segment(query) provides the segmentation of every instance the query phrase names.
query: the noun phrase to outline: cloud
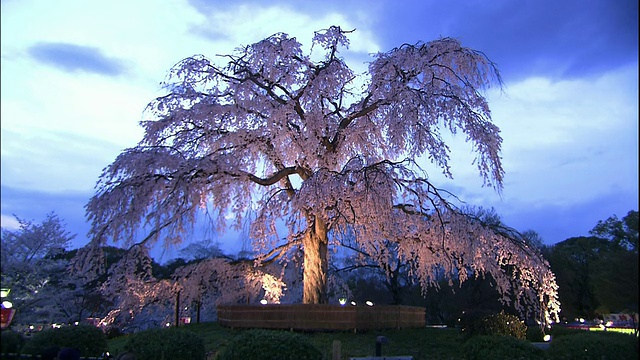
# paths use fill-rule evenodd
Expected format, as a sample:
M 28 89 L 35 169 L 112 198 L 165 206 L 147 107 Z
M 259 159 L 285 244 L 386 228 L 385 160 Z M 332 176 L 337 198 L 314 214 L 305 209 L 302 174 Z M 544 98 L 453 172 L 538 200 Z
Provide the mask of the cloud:
M 474 155 L 469 144 L 465 144 L 463 136 L 450 140 L 453 180 L 445 179 L 435 171 L 429 173 L 435 184 L 451 191 L 468 204 L 486 207 L 493 206 L 511 221 L 506 223 L 520 230 L 533 229 L 540 232 L 546 240 L 562 241 L 564 236 L 582 236 L 600 220 L 617 213 L 637 208 L 638 174 L 638 111 L 637 66 L 627 66 L 597 76 L 557 81 L 537 76 L 514 83 L 506 89 L 506 95 L 488 94 L 494 122 L 500 127 L 503 139 L 502 162 L 506 173 L 503 193 L 498 194 L 489 188 L 483 188 L 476 168 L 470 165 Z M 434 168 L 426 165 L 427 170 Z
M 497 204 L 496 208 L 498 213 L 502 215 L 504 222 L 520 231 L 531 229 L 539 233 L 546 244 L 554 244 L 565 240 L 571 237 L 588 236 L 590 230 L 597 225 L 598 221 L 605 220 L 611 216 L 616 215 L 620 218 L 624 217 L 629 211 L 638 209 L 637 197 L 632 191 L 628 192 L 615 190 L 602 194 L 563 206 L 557 206 L 546 204 L 535 206 L 514 202 L 508 204 Z
M 192 1 L 192 4 L 206 19 L 192 29 L 194 33 L 217 43 L 225 44 L 224 48 L 231 49 L 241 45 L 247 45 L 261 40 L 276 33 L 283 32 L 295 38 L 309 50 L 314 31 L 325 29 L 333 25 L 337 25 L 347 30 L 358 29 L 348 36 L 351 43 L 349 50 L 354 53 L 358 53 L 366 55 L 380 51 L 378 43 L 369 26 L 365 26 L 369 19 L 364 9 L 355 15 L 347 15 L 323 6 L 323 11 L 311 12 L 305 11 L 298 6 L 276 2 L 267 4 L 259 3 L 246 3 L 223 7 L 216 7 L 205 1 Z
M 124 68 L 120 60 L 108 57 L 102 54 L 100 48 L 65 43 L 53 42 L 40 42 L 28 48 L 28 52 L 32 58 L 40 62 L 57 68 L 69 73 L 80 72 L 92 73 L 109 76 L 117 76 L 124 73 Z
M 2 228 L 12 230 L 16 230 L 20 228 L 20 225 L 18 221 L 15 217 L 16 216 L 12 216 L 4 215 L 4 214 L 0 216 L 0 223 Z
M 92 137 L 77 135 L 67 131 L 53 131 L 38 133 L 23 132 L 6 129 L 2 129 L 2 183 L 16 188 L 38 190 L 54 193 L 60 193 L 73 190 L 91 191 L 97 180 L 101 170 L 107 164 L 120 152 L 121 148 L 113 142 L 101 139 L 96 136 Z
M 482 51 L 500 67 L 506 81 L 518 81 L 529 76 L 542 76 L 552 78 L 573 78 L 605 72 L 610 69 L 638 62 L 638 2 L 634 0 L 596 0 L 586 3 L 581 0 L 558 1 L 554 0 L 522 1 L 500 0 L 490 1 L 460 1 L 452 2 L 433 0 L 404 2 L 386 1 L 370 1 L 364 8 L 359 0 L 328 0 L 321 3 L 280 0 L 267 3 L 249 0 L 240 3 L 234 1 L 188 0 L 192 7 L 213 21 L 203 22 L 201 30 L 212 37 L 231 34 L 235 37 L 259 39 L 285 29 L 306 26 L 316 30 L 332 25 L 351 26 L 359 31 L 372 30 L 375 37 L 376 46 L 384 52 L 402 44 L 433 40 L 442 37 L 452 37 L 460 39 L 464 45 Z M 364 40 L 352 38 L 352 46 Z M 302 40 L 307 40 L 310 36 L 305 34 Z M 374 29 L 385 29 L 378 32 Z

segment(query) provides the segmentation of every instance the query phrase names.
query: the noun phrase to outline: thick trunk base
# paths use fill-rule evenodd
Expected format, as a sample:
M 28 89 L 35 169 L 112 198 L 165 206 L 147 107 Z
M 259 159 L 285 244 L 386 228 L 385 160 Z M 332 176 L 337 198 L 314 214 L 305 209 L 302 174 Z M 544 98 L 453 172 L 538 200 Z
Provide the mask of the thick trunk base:
M 303 284 L 303 303 L 308 304 L 323 304 L 328 302 L 327 289 L 328 251 L 328 242 L 326 225 L 320 220 L 316 218 L 303 239 L 304 261 Z

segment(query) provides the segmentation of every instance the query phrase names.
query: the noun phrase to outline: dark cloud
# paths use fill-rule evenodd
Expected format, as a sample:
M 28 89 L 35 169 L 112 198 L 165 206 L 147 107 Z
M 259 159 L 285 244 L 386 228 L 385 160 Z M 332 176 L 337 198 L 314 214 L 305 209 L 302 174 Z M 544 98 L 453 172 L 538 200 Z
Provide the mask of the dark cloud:
M 124 72 L 124 68 L 119 60 L 103 55 L 100 49 L 93 47 L 64 43 L 54 43 L 42 42 L 29 47 L 28 52 L 34 59 L 45 64 L 53 66 L 67 72 L 77 72 L 79 71 L 109 76 L 116 76 L 120 75 Z
M 605 220 L 614 215 L 621 219 L 631 210 L 638 211 L 638 204 L 637 195 L 626 192 L 614 192 L 596 197 L 582 203 L 575 203 L 564 206 L 556 206 L 548 204 L 517 209 L 511 209 L 512 214 L 503 215 L 503 221 L 510 226 L 520 231 L 533 230 L 539 234 L 546 244 L 554 244 L 572 237 L 589 236 L 589 231 L 595 227 L 600 220 Z M 496 207 L 498 214 L 508 211 L 505 204 L 503 211 L 500 206 Z
M 417 2 L 410 8 L 391 4 L 387 10 L 382 26 L 390 31 L 383 34 L 387 43 L 426 41 L 442 36 L 459 38 L 465 45 L 482 51 L 495 61 L 508 79 L 538 74 L 555 77 L 573 77 L 591 74 L 637 61 L 638 55 L 638 2 L 634 0 L 611 1 L 607 0 L 586 1 L 578 0 L 559 1 L 553 0 L 540 0 L 520 1 L 500 0 L 488 2 L 477 1 L 455 2 L 431 1 Z
M 533 230 L 538 233 L 546 244 L 551 245 L 565 240 L 572 237 L 589 236 L 589 231 L 601 220 L 605 220 L 614 215 L 621 219 L 631 210 L 638 211 L 639 204 L 636 190 L 613 187 L 607 190 L 601 190 L 602 194 L 591 193 L 585 194 L 584 200 L 566 201 L 547 199 L 542 202 L 520 201 L 515 200 L 505 201 L 497 199 L 493 196 L 479 197 L 474 189 L 457 184 L 448 183 L 444 184 L 434 184 L 456 195 L 457 199 L 452 202 L 458 206 L 481 207 L 487 209 L 494 208 L 504 224 L 521 232 L 529 230 Z M 539 191 L 545 191 L 545 187 L 541 187 Z M 465 203 L 457 203 L 458 199 Z
M 93 194 L 81 192 L 66 192 L 56 193 L 11 187 L 2 184 L 0 188 L 1 194 L 1 203 L 2 215 L 10 217 L 14 215 L 22 219 L 38 223 L 45 219 L 46 215 L 53 211 L 64 221 L 66 230 L 73 234 L 77 235 L 74 239 L 71 247 L 75 248 L 83 246 L 88 243 L 87 234 L 89 230 L 89 225 L 85 218 L 85 212 L 84 207 Z

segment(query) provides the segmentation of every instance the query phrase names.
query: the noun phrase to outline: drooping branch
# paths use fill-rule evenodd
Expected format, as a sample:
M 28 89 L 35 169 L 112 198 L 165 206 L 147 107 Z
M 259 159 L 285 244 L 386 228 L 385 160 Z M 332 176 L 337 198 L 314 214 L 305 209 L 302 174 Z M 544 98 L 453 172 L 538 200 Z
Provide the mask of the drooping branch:
M 290 167 L 284 168 L 278 171 L 270 176 L 266 178 L 261 178 L 251 174 L 247 174 L 250 180 L 259 185 L 265 186 L 269 186 L 277 183 L 284 178 L 290 175 L 298 174 L 303 180 L 309 177 L 308 171 L 299 166 Z

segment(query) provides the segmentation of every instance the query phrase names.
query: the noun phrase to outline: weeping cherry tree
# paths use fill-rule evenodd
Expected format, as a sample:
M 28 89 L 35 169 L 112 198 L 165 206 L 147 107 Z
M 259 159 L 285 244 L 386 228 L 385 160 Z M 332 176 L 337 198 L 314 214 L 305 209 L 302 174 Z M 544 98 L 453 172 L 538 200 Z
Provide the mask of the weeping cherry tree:
M 342 235 L 354 236 L 360 248 L 376 256 L 378 262 L 411 261 L 413 273 L 423 287 L 438 284 L 443 268 L 449 277 L 461 280 L 490 273 L 505 302 L 513 302 L 522 312 L 539 314 L 542 320 L 551 321 L 559 309 L 554 275 L 538 252 L 515 238 L 505 236 L 464 215 L 448 199 L 447 193 L 432 184 L 422 166 L 430 161 L 436 169 L 451 178 L 449 150 L 441 132 L 462 133 L 473 146 L 476 165 L 485 184 L 501 192 L 504 173 L 500 158 L 501 139 L 498 127 L 493 123 L 483 91 L 492 86 L 502 86 L 497 68 L 483 53 L 463 47 L 456 39 L 442 38 L 428 43 L 405 44 L 390 51 L 374 55 L 365 74 L 357 74 L 347 66 L 339 51 L 349 46 L 349 32 L 335 26 L 315 32 L 310 53 L 306 54 L 296 39 L 280 33 L 221 57 L 222 66 L 201 55 L 186 58 L 173 67 L 165 84 L 168 94 L 152 101 L 147 109 L 148 120 L 140 122 L 146 133 L 137 146 L 124 150 L 99 178 L 97 192 L 86 206 L 95 242 L 114 241 L 174 244 L 180 242 L 204 212 L 216 229 L 239 228 L 250 222 L 250 235 L 260 260 L 276 259 L 297 248 L 303 251 L 303 303 L 327 303 L 327 272 L 330 255 Z M 383 249 L 389 240 L 396 244 L 392 253 Z M 142 240 L 135 234 L 141 229 L 148 230 Z

